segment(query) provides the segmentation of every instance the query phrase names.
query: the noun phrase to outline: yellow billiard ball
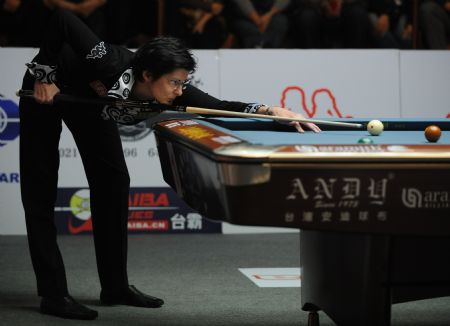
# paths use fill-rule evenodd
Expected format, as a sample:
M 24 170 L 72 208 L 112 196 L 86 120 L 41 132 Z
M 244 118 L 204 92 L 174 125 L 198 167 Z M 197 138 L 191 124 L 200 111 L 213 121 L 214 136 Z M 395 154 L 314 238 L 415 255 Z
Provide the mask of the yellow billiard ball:
M 379 135 L 383 132 L 384 128 L 384 126 L 382 122 L 378 120 L 371 120 L 367 125 L 367 130 L 371 136 L 377 136 Z

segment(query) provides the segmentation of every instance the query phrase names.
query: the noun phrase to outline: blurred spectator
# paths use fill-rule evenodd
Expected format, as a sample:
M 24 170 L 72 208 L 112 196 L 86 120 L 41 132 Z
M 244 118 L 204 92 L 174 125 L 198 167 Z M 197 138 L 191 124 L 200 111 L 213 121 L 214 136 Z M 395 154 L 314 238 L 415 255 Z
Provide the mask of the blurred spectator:
M 0 2 L 0 46 L 4 46 L 11 45 L 14 41 L 14 35 L 17 31 L 20 25 L 20 12 L 21 0 L 4 0 Z
M 291 0 L 231 0 L 230 2 L 233 6 L 233 11 L 229 18 L 231 23 L 233 32 L 236 36 L 242 48 L 277 48 L 281 46 L 286 34 L 288 27 L 288 19 L 286 15 L 283 11 L 289 4 Z
M 5 46 L 16 46 L 39 47 L 43 36 L 45 32 L 47 23 L 51 13 L 54 9 L 59 8 L 72 11 L 84 20 L 100 37 L 105 39 L 110 43 L 122 44 L 126 40 L 127 24 L 128 4 L 127 0 L 14 0 L 0 0 L 0 45 Z
M 64 9 L 72 12 L 81 18 L 90 28 L 95 34 L 101 38 L 105 39 L 107 34 L 107 25 L 106 20 L 105 5 L 107 2 L 107 0 L 43 0 L 46 7 L 52 10 L 56 8 Z
M 449 16 L 450 10 L 450 0 L 425 0 L 421 3 L 420 10 L 420 28 L 425 47 L 431 49 L 448 49 L 450 42 L 450 20 Z
M 371 22 L 373 26 L 375 45 L 380 48 L 399 48 L 401 49 L 412 48 L 412 26 L 410 18 L 410 12 L 409 0 L 370 0 L 369 9 Z
M 41 0 L 0 0 L 0 35 L 1 41 L 3 46 L 19 46 L 36 47 L 40 45 L 40 41 L 44 33 L 48 18 L 49 12 Z
M 127 22 L 126 31 L 125 29 L 126 38 L 125 47 L 136 49 L 149 41 L 153 37 L 157 35 L 158 15 L 158 1 L 154 0 L 150 1 L 133 0 L 118 0 L 121 2 L 126 1 L 127 3 L 129 13 L 128 14 L 129 18 Z M 170 0 L 166 0 L 166 8 L 168 2 L 172 2 Z
M 337 48 L 341 47 L 350 48 L 365 48 L 369 47 L 372 41 L 371 27 L 367 8 L 367 4 L 365 0 L 292 0 L 295 2 L 292 20 L 292 28 L 297 39 L 297 43 L 300 47 L 313 48 Z
M 292 10 L 288 11 L 293 15 L 290 16 L 291 20 L 291 30 L 293 34 L 292 37 L 294 41 L 294 46 L 301 48 L 324 48 L 322 37 L 323 32 L 322 23 L 324 19 L 322 9 L 322 0 L 292 0 Z
M 104 21 L 106 25 L 106 42 L 114 44 L 124 45 L 129 36 L 129 31 L 130 17 L 131 12 L 130 11 L 134 1 L 124 0 L 107 0 L 105 7 L 105 19 Z
M 186 41 L 187 45 L 191 48 L 202 49 L 215 49 L 220 48 L 225 40 L 227 33 L 227 31 L 224 17 L 221 15 L 224 8 L 223 0 L 178 0 L 178 10 L 182 16 L 184 34 L 182 38 Z

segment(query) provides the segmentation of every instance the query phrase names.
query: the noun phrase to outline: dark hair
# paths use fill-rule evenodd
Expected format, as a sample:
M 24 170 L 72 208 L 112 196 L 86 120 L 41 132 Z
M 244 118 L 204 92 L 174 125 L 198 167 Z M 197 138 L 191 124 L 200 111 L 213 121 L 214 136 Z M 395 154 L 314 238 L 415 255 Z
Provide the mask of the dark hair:
M 194 72 L 196 68 L 196 62 L 190 50 L 179 39 L 172 37 L 156 37 L 139 48 L 135 54 L 132 63 L 133 72 L 136 79 L 142 81 L 143 72 L 146 70 L 151 73 L 154 79 L 158 79 L 163 75 L 171 72 L 177 69 L 186 69 L 190 74 Z

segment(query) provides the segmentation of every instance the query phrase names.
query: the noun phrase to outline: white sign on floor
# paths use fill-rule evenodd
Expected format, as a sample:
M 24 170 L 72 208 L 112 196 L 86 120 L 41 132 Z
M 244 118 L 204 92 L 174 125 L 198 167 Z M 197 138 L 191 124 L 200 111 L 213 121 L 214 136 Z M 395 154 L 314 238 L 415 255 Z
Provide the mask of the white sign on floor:
M 259 287 L 301 287 L 301 268 L 239 268 L 239 272 L 240 271 Z

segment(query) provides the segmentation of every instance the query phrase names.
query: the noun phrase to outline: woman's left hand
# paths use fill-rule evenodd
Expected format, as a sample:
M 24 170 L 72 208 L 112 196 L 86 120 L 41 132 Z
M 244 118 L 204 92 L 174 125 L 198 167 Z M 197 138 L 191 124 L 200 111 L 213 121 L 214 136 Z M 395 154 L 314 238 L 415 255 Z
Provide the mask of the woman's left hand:
M 303 115 L 294 112 L 289 109 L 284 108 L 280 107 L 273 106 L 269 107 L 263 107 L 259 109 L 257 113 L 270 115 L 284 117 L 288 117 L 299 119 L 307 119 Z M 303 130 L 302 125 L 315 132 L 319 132 L 322 130 L 318 126 L 313 123 L 305 122 L 292 121 L 287 123 L 295 128 L 299 133 L 304 133 L 304 128 Z

